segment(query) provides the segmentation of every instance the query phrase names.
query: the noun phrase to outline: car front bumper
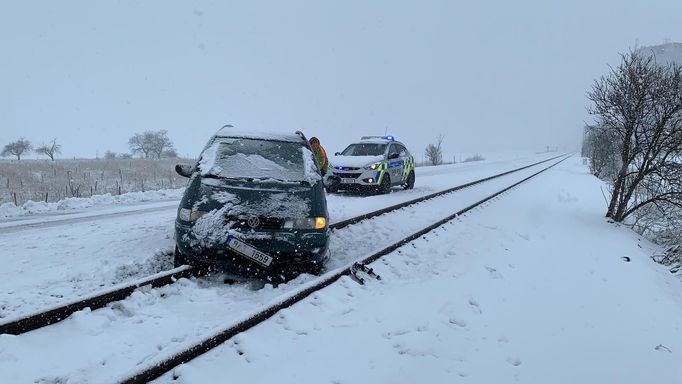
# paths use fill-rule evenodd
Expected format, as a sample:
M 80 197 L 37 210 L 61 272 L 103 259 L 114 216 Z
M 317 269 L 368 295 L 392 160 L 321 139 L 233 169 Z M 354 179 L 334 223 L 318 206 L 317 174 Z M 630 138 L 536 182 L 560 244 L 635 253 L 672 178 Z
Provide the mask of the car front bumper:
M 337 167 L 332 170 L 332 175 L 339 178 L 338 188 L 343 188 L 372 187 L 376 187 L 380 183 L 383 171 L 379 170 L 368 170 L 363 168 L 339 169 L 344 167 Z
M 279 281 L 291 278 L 303 272 L 316 272 L 321 270 L 327 258 L 327 252 L 329 240 L 329 232 L 328 228 L 322 231 L 307 230 L 283 231 L 264 231 L 256 233 L 238 234 L 233 236 L 273 258 L 272 263 L 266 267 L 251 260 L 229 248 L 226 243 L 208 243 L 201 239 L 197 239 L 191 229 L 191 225 L 176 221 L 176 245 L 181 255 L 190 262 L 206 265 L 211 269 L 235 276 L 247 278 L 258 278 L 270 281 L 275 280 Z

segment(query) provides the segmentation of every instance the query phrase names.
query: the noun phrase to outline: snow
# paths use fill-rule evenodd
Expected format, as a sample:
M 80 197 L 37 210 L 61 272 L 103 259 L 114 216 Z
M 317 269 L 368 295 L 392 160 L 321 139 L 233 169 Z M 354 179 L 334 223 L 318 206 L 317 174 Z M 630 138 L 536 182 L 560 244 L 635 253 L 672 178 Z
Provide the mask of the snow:
M 302 147 L 301 149 L 303 153 L 304 165 L 304 178 L 308 183 L 312 185 L 316 183 L 322 179 L 314 159 L 313 154 L 307 147 Z
M 232 153 L 220 147 L 232 145 L 230 139 L 219 138 L 204 150 L 199 161 L 199 169 L 202 176 L 213 175 L 229 178 L 293 181 L 307 181 L 312 184 L 321 179 L 315 170 L 311 151 L 301 145 L 300 159 L 294 152 L 295 159 L 283 159 L 267 158 L 257 153 Z M 289 152 L 293 149 L 293 144 L 287 144 Z
M 299 143 L 303 142 L 302 138 L 295 134 L 290 134 L 274 132 L 267 132 L 263 131 L 257 132 L 239 130 L 231 127 L 227 127 L 219 130 L 216 134 L 217 137 L 226 138 L 241 138 L 258 139 L 280 141 Z
M 282 382 L 394 383 L 509 382 L 540 383 L 675 383 L 682 374 L 679 355 L 682 351 L 682 293 L 679 280 L 648 258 L 656 248 L 625 228 L 605 222 L 599 182 L 589 175 L 576 157 L 473 212 L 404 247 L 372 264 L 383 280 L 369 280 L 363 287 L 347 278 L 275 315 L 272 319 L 165 375 L 158 382 L 204 383 L 229 374 L 231 381 L 257 383 Z M 625 262 L 622 257 L 629 256 L 632 262 Z
M 679 280 L 648 258 L 659 250 L 627 229 L 604 221 L 601 183 L 590 175 L 577 157 L 570 160 L 372 264 L 383 279 L 361 286 L 346 278 L 172 372 L 184 383 L 212 382 L 227 375 L 236 382 L 455 382 L 460 379 L 475 382 L 675 382 L 682 372 L 678 356 L 682 348 L 682 294 Z M 131 297 L 96 311 L 80 311 L 59 324 L 18 336 L 0 335 L 0 371 L 4 382 L 114 382 L 126 374 L 183 349 L 272 302 L 297 292 L 315 279 L 304 275 L 284 285 L 222 284 L 220 277 L 182 279 L 169 287 L 138 289 Z M 171 267 L 172 229 L 176 206 L 139 215 L 99 215 L 83 221 L 50 224 L 39 228 L 5 228 L 0 236 L 4 249 L 0 274 L 0 315 L 7 319 Z M 341 268 L 359 256 L 365 255 L 542 168 L 545 164 L 333 232 L 329 269 Z M 538 157 L 417 168 L 417 188 L 382 196 L 328 195 L 332 222 L 535 161 Z M 158 381 L 173 381 L 170 374 Z
M 0 371 L 9 373 L 12 381 L 29 381 L 60 378 L 74 381 L 101 382 L 115 381 L 112 377 L 134 367 L 163 357 L 201 339 L 232 321 L 252 313 L 265 304 L 299 288 L 314 279 L 311 275 L 304 275 L 287 284 L 274 288 L 270 286 L 255 290 L 248 285 L 225 286 L 220 279 L 182 279 L 180 283 L 157 289 L 144 289 L 127 299 L 96 311 L 81 311 L 61 323 L 16 337 L 0 338 L 0 354 L 7 357 L 6 363 L 0 362 Z M 89 292 L 88 288 L 100 282 L 107 284 L 113 271 L 120 271 L 122 264 L 126 272 L 144 270 L 143 266 L 161 265 L 164 259 L 160 257 L 149 264 L 145 262 L 144 251 L 159 241 L 166 242 L 168 251 L 172 249 L 172 238 L 164 238 L 163 233 L 172 231 L 174 212 L 163 212 L 166 218 L 159 217 L 149 218 L 149 223 L 132 226 L 129 219 L 116 223 L 108 219 L 99 223 L 112 237 L 104 237 L 75 233 L 76 238 L 99 240 L 111 248 L 108 252 L 94 250 L 95 245 L 87 241 L 67 241 L 34 251 L 39 258 L 28 264 L 22 258 L 26 237 L 39 235 L 34 231 L 20 232 L 25 241 L 10 242 L 9 246 L 13 251 L 6 263 L 11 269 L 0 271 L 8 275 L 1 281 L 0 292 L 9 292 L 0 298 L 7 306 L 6 319 Z M 468 205 L 509 182 L 520 179 L 534 171 L 528 170 L 476 189 L 473 188 L 365 222 L 335 232 L 330 241 L 332 260 L 329 265 L 331 269 L 341 267 L 360 255 L 371 253 L 386 244 L 424 227 L 447 211 Z M 351 196 L 355 209 L 371 210 L 381 200 L 372 199 L 364 200 Z M 385 204 L 394 203 L 390 199 L 407 199 L 415 197 L 405 191 L 386 196 Z M 72 228 L 54 228 L 52 234 L 88 229 L 88 224 Z M 430 179 L 425 176 L 423 182 L 431 181 L 436 189 L 439 183 L 454 183 L 441 177 Z M 10 361 L 36 362 L 29 371 Z M 138 261 L 128 266 L 123 261 L 126 253 Z M 76 249 L 62 256 L 63 248 L 74 243 Z M 496 166 L 506 170 L 514 166 L 508 162 Z M 9 276 L 21 276 L 22 285 Z M 460 177 L 472 177 L 477 172 L 472 172 Z M 151 223 L 168 223 L 157 228 Z M 100 255 L 107 255 L 108 262 L 104 263 Z M 491 171 L 483 167 L 478 173 Z M 46 292 L 64 297 L 58 299 Z M 350 208 L 344 215 L 353 215 Z M 87 250 L 78 252 L 78 245 Z M 345 197 L 337 196 L 339 203 Z M 130 279 L 141 276 L 133 274 Z
M 118 195 L 105 194 L 84 198 L 67 198 L 57 202 L 52 202 L 48 203 L 42 202 L 29 201 L 17 207 L 12 203 L 5 203 L 0 205 L 0 220 L 43 213 L 72 212 L 92 207 L 110 206 L 114 205 L 133 204 L 143 202 L 170 200 L 179 200 L 182 196 L 184 188 L 177 189 L 168 189 L 140 192 L 131 192 Z
M 31 219 L 13 222 L 0 222 L 0 243 L 4 246 L 0 259 L 3 266 L 0 270 L 0 318 L 7 319 L 87 295 L 122 282 L 132 280 L 172 267 L 171 253 L 174 247 L 173 233 L 178 201 L 166 202 L 136 203 L 132 205 L 108 206 L 105 210 L 95 206 L 69 214 L 51 215 L 33 215 Z M 548 156 L 524 156 L 493 161 L 416 168 L 417 180 L 414 190 L 395 189 L 393 194 L 377 196 L 363 196 L 351 194 L 332 194 L 327 196 L 331 224 L 368 212 L 537 161 Z M 368 225 L 349 228 L 352 234 L 359 233 L 373 240 L 370 233 L 376 229 Z M 382 231 L 390 233 L 392 229 L 388 228 Z M 397 228 L 401 223 L 393 223 Z

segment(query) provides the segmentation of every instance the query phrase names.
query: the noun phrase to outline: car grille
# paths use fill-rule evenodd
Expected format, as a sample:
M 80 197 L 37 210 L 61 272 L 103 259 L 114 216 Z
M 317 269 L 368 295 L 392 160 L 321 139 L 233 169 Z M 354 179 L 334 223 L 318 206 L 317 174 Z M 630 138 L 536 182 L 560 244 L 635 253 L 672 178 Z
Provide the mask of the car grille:
M 339 166 L 334 168 L 338 169 L 336 170 L 347 171 L 356 171 L 361 169 L 358 167 L 347 167 Z
M 360 173 L 333 173 L 337 176 L 338 176 L 342 178 L 357 178 L 362 174 Z
M 227 222 L 232 222 L 231 228 L 235 229 L 250 230 L 277 230 L 282 228 L 284 223 L 283 219 L 260 217 L 258 217 L 258 225 L 252 227 L 249 223 L 249 219 L 246 217 L 228 217 L 224 220 Z

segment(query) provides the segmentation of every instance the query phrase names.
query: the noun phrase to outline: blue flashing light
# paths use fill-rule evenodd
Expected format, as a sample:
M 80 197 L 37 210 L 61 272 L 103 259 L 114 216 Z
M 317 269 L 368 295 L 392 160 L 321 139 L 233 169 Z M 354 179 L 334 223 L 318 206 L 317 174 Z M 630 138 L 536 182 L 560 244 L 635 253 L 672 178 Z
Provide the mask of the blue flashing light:
M 395 141 L 395 137 L 391 135 L 386 135 L 388 136 L 384 136 L 385 139 L 391 141 Z

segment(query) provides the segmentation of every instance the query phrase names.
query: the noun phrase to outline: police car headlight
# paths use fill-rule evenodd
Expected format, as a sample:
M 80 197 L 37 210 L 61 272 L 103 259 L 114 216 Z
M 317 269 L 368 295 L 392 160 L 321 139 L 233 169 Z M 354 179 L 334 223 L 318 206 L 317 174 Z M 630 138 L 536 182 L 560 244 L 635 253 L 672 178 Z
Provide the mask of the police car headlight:
M 364 168 L 370 170 L 376 170 L 382 164 L 380 163 L 376 163 L 365 166 Z
M 327 226 L 326 217 L 308 217 L 310 218 L 290 219 L 285 221 L 283 228 L 288 229 L 323 229 Z

